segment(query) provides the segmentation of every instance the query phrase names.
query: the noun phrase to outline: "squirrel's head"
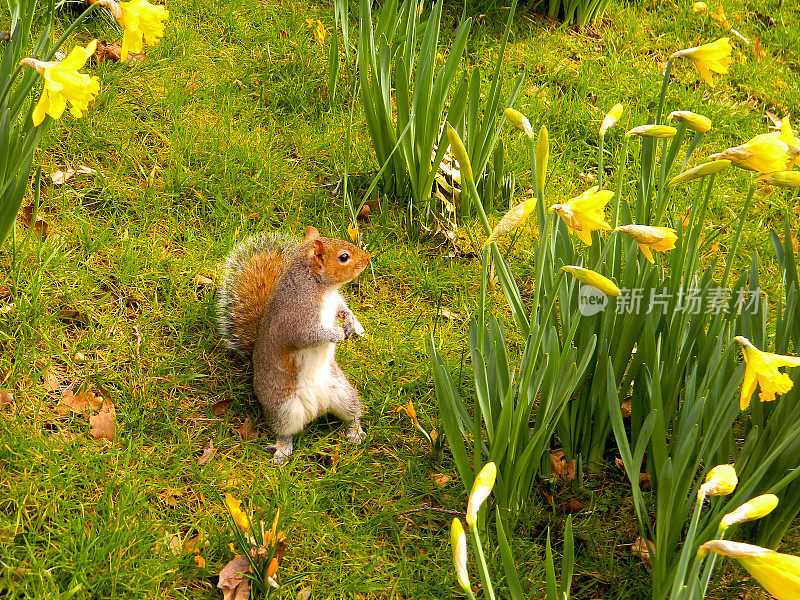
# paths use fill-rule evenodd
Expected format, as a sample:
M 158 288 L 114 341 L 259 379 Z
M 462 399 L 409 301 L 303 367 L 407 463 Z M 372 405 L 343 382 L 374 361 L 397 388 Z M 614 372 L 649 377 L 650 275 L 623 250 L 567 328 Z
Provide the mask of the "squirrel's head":
M 343 284 L 353 280 L 362 272 L 369 262 L 370 254 L 364 250 L 344 240 L 322 237 L 316 228 L 309 226 L 306 230 L 305 242 L 308 244 L 312 268 L 317 272 L 321 279 L 329 283 Z

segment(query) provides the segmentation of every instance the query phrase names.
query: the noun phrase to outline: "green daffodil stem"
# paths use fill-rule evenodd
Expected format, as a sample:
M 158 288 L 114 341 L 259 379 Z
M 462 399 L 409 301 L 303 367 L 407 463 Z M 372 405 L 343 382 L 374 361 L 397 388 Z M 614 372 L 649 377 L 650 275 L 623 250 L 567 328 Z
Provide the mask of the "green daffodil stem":
M 705 597 L 708 586 L 715 567 L 715 564 L 719 555 L 715 553 L 712 553 L 713 555 L 709 557 L 704 561 L 705 565 L 703 570 L 703 574 L 700 583 L 700 593 L 697 600 L 701 600 Z M 719 527 L 713 539 L 724 539 L 725 528 Z
M 601 135 L 599 139 L 598 152 L 598 161 L 597 184 L 599 189 L 603 189 L 603 181 L 604 159 L 603 152 L 604 154 L 604 135 Z
M 662 86 L 660 94 L 657 115 L 655 123 L 657 124 L 661 124 L 663 113 L 663 109 L 666 93 L 670 80 L 670 74 L 673 58 L 668 58 L 664 71 Z
M 703 503 L 705 499 L 705 494 L 697 499 L 691 521 L 686 535 L 684 544 L 675 576 L 671 593 L 671 598 L 676 599 L 682 597 L 681 589 L 684 581 L 688 563 L 693 552 L 694 541 L 697 533 L 698 525 Z
M 688 163 L 692 155 L 696 149 L 699 145 L 704 135 L 704 132 L 695 132 L 695 133 L 688 149 L 681 168 L 681 173 L 685 170 Z
M 720 284 L 723 288 L 726 286 L 733 264 L 733 259 L 736 255 L 739 241 L 741 236 L 745 221 L 745 215 L 746 216 L 752 201 L 755 190 L 755 185 L 751 182 L 741 214 L 743 216 L 739 219 L 739 223 L 730 249 L 728 253 L 728 257 L 724 274 Z
M 470 528 L 479 561 L 479 573 L 484 589 L 491 600 L 496 600 L 492 582 L 488 569 L 477 528 L 477 524 L 471 524 Z

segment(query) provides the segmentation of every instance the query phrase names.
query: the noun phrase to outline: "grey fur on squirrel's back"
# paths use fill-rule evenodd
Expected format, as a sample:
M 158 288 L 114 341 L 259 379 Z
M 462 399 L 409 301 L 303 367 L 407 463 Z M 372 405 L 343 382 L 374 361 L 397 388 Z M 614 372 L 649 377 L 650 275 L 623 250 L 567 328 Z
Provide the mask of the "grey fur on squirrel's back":
M 257 332 L 253 330 L 248 331 L 242 321 L 241 312 L 257 310 L 262 315 L 269 297 L 263 294 L 264 290 L 249 297 L 240 297 L 240 279 L 246 270 L 249 275 L 254 271 L 251 261 L 260 255 L 264 256 L 265 268 L 278 255 L 292 255 L 302 243 L 296 238 L 278 233 L 267 233 L 254 235 L 237 244 L 229 254 L 223 264 L 217 300 L 217 317 L 220 337 L 228 348 L 248 356 L 252 351 L 252 342 Z M 260 265 L 256 264 L 255 273 L 259 271 Z

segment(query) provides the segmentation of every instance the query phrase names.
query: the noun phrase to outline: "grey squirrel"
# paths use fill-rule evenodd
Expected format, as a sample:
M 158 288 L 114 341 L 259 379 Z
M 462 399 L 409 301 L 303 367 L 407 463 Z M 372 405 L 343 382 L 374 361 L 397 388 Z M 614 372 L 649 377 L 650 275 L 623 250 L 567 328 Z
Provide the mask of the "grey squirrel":
M 239 244 L 227 257 L 217 302 L 221 338 L 229 348 L 253 357 L 253 387 L 268 424 L 277 437 L 274 447 L 274 464 L 282 465 L 293 452 L 293 437 L 307 424 L 325 413 L 330 413 L 348 423 L 347 440 L 359 444 L 367 437 L 360 425 L 362 405 L 357 392 L 334 359 L 335 344 L 353 335 L 364 336 L 364 330 L 339 292 L 340 286 L 356 278 L 370 261 L 370 253 L 344 240 L 322 237 L 315 227 L 307 227 L 303 242 L 277 234 L 256 235 Z M 337 318 L 342 318 L 342 327 L 336 324 Z

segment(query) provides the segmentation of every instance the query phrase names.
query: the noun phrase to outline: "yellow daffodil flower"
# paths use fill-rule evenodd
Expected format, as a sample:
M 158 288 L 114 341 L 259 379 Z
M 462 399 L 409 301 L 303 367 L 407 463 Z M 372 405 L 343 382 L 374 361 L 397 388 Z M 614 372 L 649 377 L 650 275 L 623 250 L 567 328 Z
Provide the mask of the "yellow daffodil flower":
M 320 45 L 324 45 L 325 41 L 327 37 L 328 33 L 323 23 L 316 19 L 310 19 L 306 18 L 307 25 L 307 29 L 310 29 L 314 38 Z
M 461 588 L 466 591 L 471 589 L 467 568 L 467 542 L 465 533 L 462 524 L 458 518 L 454 518 L 451 525 L 451 542 L 453 554 L 453 562 L 457 580 Z
M 738 483 L 738 478 L 733 466 L 728 464 L 715 466 L 707 474 L 705 480 L 698 491 L 697 497 L 699 502 L 702 502 L 706 496 L 716 496 L 727 495 L 733 492 Z
M 771 173 L 790 169 L 800 150 L 794 147 L 790 148 L 781 138 L 781 134 L 776 132 L 758 135 L 742 145 L 727 149 L 720 153 L 712 155 L 710 159 L 728 159 L 736 166 L 743 169 L 765 173 Z
M 549 153 L 549 135 L 546 126 L 542 125 L 540 128 L 535 147 L 536 165 L 536 180 L 539 190 L 544 190 Z
M 698 13 L 706 11 L 708 7 L 706 3 L 701 1 L 701 2 L 694 2 L 691 8 L 694 13 Z
M 635 135 L 644 137 L 659 138 L 668 138 L 672 137 L 677 133 L 677 129 L 670 126 L 652 124 L 648 124 L 635 127 L 626 133 L 626 138 Z
M 794 154 L 794 164 L 800 167 L 800 142 L 795 135 L 791 126 L 789 117 L 787 114 L 781 121 L 781 130 L 779 136 L 782 141 L 788 145 L 790 154 Z
M 604 136 L 611 127 L 617 123 L 622 114 L 624 109 L 623 105 L 618 103 L 612 107 L 612 108 L 605 116 L 599 130 L 601 136 Z
M 504 111 L 504 116 L 512 126 L 521 129 L 529 140 L 533 140 L 534 133 L 530 122 L 527 117 L 520 112 L 512 108 L 506 108 Z
M 572 234 L 573 230 L 586 245 L 592 246 L 591 232 L 597 230 L 611 230 L 611 226 L 604 220 L 604 209 L 610 199 L 614 196 L 613 192 L 608 190 L 598 191 L 598 187 L 594 186 L 585 192 L 563 204 L 558 203 L 550 206 L 550 210 L 554 210 L 565 223 Z
M 669 118 L 677 120 L 685 125 L 689 129 L 696 132 L 703 133 L 708 132 L 712 127 L 712 123 L 709 118 L 689 111 L 674 111 L 669 114 Z
M 592 270 L 572 265 L 562 266 L 562 270 L 568 273 L 586 285 L 594 287 L 607 295 L 615 296 L 619 296 L 621 292 L 613 281 L 598 273 Z
M 470 183 L 474 182 L 474 178 L 472 169 L 466 149 L 457 132 L 448 121 L 447 126 L 447 134 L 451 152 L 459 164 L 462 178 L 466 183 Z
M 686 57 L 694 64 L 702 77 L 710 87 L 714 87 L 714 84 L 711 73 L 725 74 L 728 73 L 728 68 L 732 60 L 730 56 L 732 49 L 728 38 L 721 38 L 713 42 L 700 46 L 678 51 L 672 54 L 670 58 L 675 58 Z
M 488 244 L 502 236 L 513 231 L 524 223 L 532 213 L 536 205 L 536 200 L 533 196 L 525 201 L 513 207 L 505 214 L 487 239 L 485 244 Z
M 93 40 L 85 47 L 75 46 L 63 61 L 45 61 L 25 57 L 20 64 L 33 68 L 44 77 L 44 91 L 32 114 L 33 123 L 36 127 L 43 122 L 46 115 L 59 120 L 66 108 L 66 102 L 70 101 L 70 114 L 79 119 L 99 90 L 99 78 L 77 72 L 85 65 L 88 58 L 95 53 L 97 40 Z
M 750 521 L 761 518 L 772 512 L 779 502 L 778 497 L 773 494 L 764 494 L 750 500 L 724 516 L 720 522 L 720 526 L 723 531 L 731 525 Z
M 351 222 L 348 226 L 347 230 L 348 236 L 353 243 L 356 243 L 359 233 L 359 227 L 355 222 Z
M 494 462 L 488 462 L 481 470 L 476 477 L 473 484 L 468 501 L 466 513 L 466 521 L 468 525 L 473 526 L 476 524 L 479 510 L 492 491 L 496 477 L 496 466 Z
M 230 512 L 234 521 L 241 531 L 244 532 L 248 531 L 250 525 L 250 521 L 246 513 L 241 508 L 241 500 L 236 499 L 230 494 L 226 492 L 225 501 L 226 506 Z
M 781 171 L 765 175 L 758 178 L 757 182 L 767 185 L 772 185 L 782 187 L 790 187 L 795 188 L 800 187 L 800 171 Z
M 629 235 L 636 241 L 640 249 L 650 263 L 654 263 L 654 259 L 652 254 L 652 250 L 659 251 L 667 251 L 675 248 L 675 243 L 677 239 L 676 230 L 666 227 L 638 225 L 632 224 L 617 227 L 614 231 L 620 231 Z
M 793 383 L 788 374 L 778 371 L 778 367 L 784 366 L 788 367 L 800 366 L 800 358 L 763 352 L 754 347 L 746 337 L 736 335 L 735 340 L 741 344 L 746 367 L 740 398 L 740 408 L 743 410 L 749 406 L 751 397 L 758 384 L 761 390 L 759 398 L 763 402 L 775 401 L 776 394 L 785 394 L 793 387 Z
M 710 551 L 736 559 L 768 592 L 778 600 L 797 600 L 800 596 L 800 557 L 779 553 L 772 550 L 749 544 L 725 540 L 712 540 L 702 545 L 698 550 L 699 556 L 704 556 Z
M 126 2 L 118 2 L 114 0 L 98 0 L 101 5 L 109 9 L 117 22 L 124 30 L 121 51 L 121 60 L 127 60 L 129 53 L 138 53 L 142 51 L 144 41 L 149 45 L 155 45 L 164 34 L 165 27 L 164 22 L 169 18 L 169 12 L 162 6 L 152 4 L 147 0 L 133 0 Z
M 680 183 L 704 177 L 719 172 L 731 164 L 730 160 L 723 159 L 719 160 L 714 160 L 697 166 L 682 173 L 670 180 L 667 186 L 672 187 Z

